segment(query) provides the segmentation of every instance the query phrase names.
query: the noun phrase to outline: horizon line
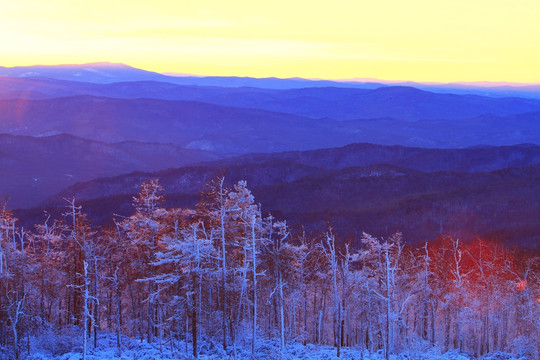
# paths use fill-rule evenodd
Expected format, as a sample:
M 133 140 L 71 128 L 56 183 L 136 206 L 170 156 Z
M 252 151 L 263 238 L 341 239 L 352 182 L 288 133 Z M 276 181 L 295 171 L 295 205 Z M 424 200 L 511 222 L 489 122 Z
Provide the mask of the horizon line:
M 83 66 L 87 65 L 98 66 L 121 66 L 171 77 L 195 77 L 200 78 L 211 77 L 234 78 L 257 79 L 297 80 L 316 81 L 324 81 L 346 83 L 370 83 L 399 84 L 408 83 L 426 85 L 467 85 L 479 87 L 502 87 L 506 86 L 515 87 L 523 87 L 540 86 L 540 82 L 522 82 L 500 81 L 483 80 L 469 81 L 463 81 L 457 80 L 449 82 L 439 81 L 426 81 L 406 79 L 389 79 L 365 77 L 343 78 L 295 77 L 265 76 L 265 77 L 239 75 L 221 75 L 199 74 L 164 71 L 163 72 L 141 67 L 137 67 L 121 62 L 99 61 L 92 61 L 94 62 L 75 63 L 35 64 L 31 65 L 22 65 L 8 66 L 0 65 L 0 68 L 10 69 L 17 68 L 46 67 L 52 68 L 56 67 Z

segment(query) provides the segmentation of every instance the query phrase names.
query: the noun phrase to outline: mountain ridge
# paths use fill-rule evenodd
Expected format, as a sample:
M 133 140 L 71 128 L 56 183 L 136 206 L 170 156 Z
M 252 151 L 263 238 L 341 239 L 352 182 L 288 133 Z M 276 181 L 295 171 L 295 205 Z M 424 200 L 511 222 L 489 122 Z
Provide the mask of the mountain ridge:
M 110 183 L 117 181 L 122 184 L 104 194 L 95 194 L 91 197 L 100 197 L 135 189 L 143 179 L 166 178 L 175 186 L 180 186 L 186 182 L 180 179 L 187 175 L 189 179 L 197 179 L 189 174 L 197 173 L 200 178 L 196 183 L 203 184 L 215 174 L 221 174 L 224 170 L 235 172 L 233 182 L 241 179 L 242 174 L 248 181 L 258 183 L 272 178 L 278 182 L 284 179 L 299 179 L 301 175 L 295 175 L 294 165 L 299 168 L 298 174 L 317 176 L 323 171 L 380 166 L 385 166 L 415 172 L 430 173 L 445 172 L 480 173 L 496 171 L 507 168 L 532 166 L 540 164 L 540 145 L 524 145 L 462 149 L 428 149 L 399 146 L 384 146 L 364 143 L 335 148 L 265 154 L 251 154 L 173 169 L 162 170 L 154 173 L 136 172 L 74 185 L 77 190 L 70 193 L 71 189 L 66 189 L 58 198 L 74 196 L 83 199 L 88 199 L 87 195 L 81 198 L 81 191 L 87 192 L 99 182 Z M 265 169 L 264 176 L 250 173 L 254 168 Z M 268 169 L 276 169 L 279 175 L 275 175 Z M 171 187 L 171 191 L 184 192 L 175 187 Z M 126 188 L 127 183 L 133 184 Z M 202 189 L 191 190 L 196 192 Z M 82 190 L 89 186 L 88 190 Z
M 264 78 L 225 76 L 204 76 L 192 75 L 172 76 L 147 70 L 138 69 L 128 65 L 104 62 L 97 63 L 57 65 L 44 65 L 9 67 L 0 67 L 0 76 L 10 76 L 31 75 L 69 80 L 84 80 L 97 83 L 107 83 L 125 80 L 129 81 L 138 80 L 157 80 L 178 84 L 229 87 L 238 87 L 247 86 L 270 89 L 286 89 L 327 86 L 355 88 L 376 88 L 384 86 L 400 85 L 409 86 L 440 93 L 447 93 L 464 94 L 471 93 L 496 97 L 515 96 L 540 99 L 540 84 L 478 83 L 457 82 L 451 83 L 426 83 L 410 81 L 387 81 L 375 79 L 352 79 L 330 80 L 294 78 L 280 78 L 272 77 Z
M 219 155 L 207 152 L 181 148 L 175 145 L 139 143 L 132 142 L 113 144 L 93 141 L 68 134 L 62 134 L 46 137 L 15 136 L 7 134 L 0 134 L 0 165 L 4 174 L 9 174 L 0 178 L 0 196 L 8 196 L 10 207 L 31 206 L 50 196 L 51 192 L 58 191 L 77 182 L 109 175 L 117 175 L 137 170 L 151 171 L 221 158 Z
M 461 119 L 491 113 L 498 115 L 510 115 L 540 110 L 540 100 L 516 98 L 495 98 L 470 94 L 464 95 L 442 94 L 405 86 L 389 86 L 373 89 L 326 87 L 315 87 L 282 90 L 245 87 L 234 88 L 180 85 L 157 81 L 136 81 L 101 84 L 47 79 L 7 78 L 0 78 L 0 98 L 9 99 L 16 97 L 30 100 L 35 99 L 78 96 L 86 95 L 122 99 L 132 99 L 147 98 L 167 100 L 197 101 L 217 105 L 264 110 L 285 113 L 317 119 L 326 118 L 337 120 L 352 120 L 363 118 L 393 117 L 397 119 L 413 121 L 427 119 Z
M 168 206 L 193 206 L 206 183 L 216 175 L 224 175 L 227 187 L 239 180 L 246 180 L 257 201 L 265 205 L 264 211 L 269 211 L 279 218 L 286 218 L 292 226 L 304 225 L 307 231 L 324 231 L 329 222 L 341 235 L 356 237 L 364 231 L 385 236 L 395 231 L 402 231 L 405 237 L 413 241 L 432 239 L 440 233 L 440 228 L 457 236 L 468 234 L 504 236 L 506 241 L 533 246 L 538 240 L 539 225 L 535 220 L 539 209 L 538 196 L 540 189 L 540 163 L 536 156 L 516 163 L 511 159 L 498 166 L 511 166 L 471 172 L 459 166 L 460 159 L 456 159 L 455 168 L 459 170 L 435 169 L 431 172 L 383 163 L 354 167 L 347 163 L 340 167 L 326 168 L 287 159 L 264 159 L 259 162 L 247 161 L 223 167 L 202 164 L 152 173 L 138 172 L 77 184 L 61 192 L 42 204 L 42 208 L 54 208 L 62 205 L 62 199 L 74 197 L 81 203 L 91 205 L 87 209 L 98 222 L 111 220 L 97 214 L 93 207 L 105 202 L 115 213 L 128 216 L 132 211 L 130 203 L 143 181 L 158 178 L 165 191 Z M 417 167 L 421 167 L 424 157 L 419 157 Z M 512 150 L 531 150 L 530 146 Z M 469 154 L 460 154 L 461 162 Z M 532 149 L 537 155 L 540 147 Z
M 512 145 L 522 143 L 540 143 L 540 111 L 529 112 L 502 116 L 485 114 L 470 118 L 413 121 L 388 118 L 373 118 L 345 121 L 337 121 L 329 119 L 315 119 L 299 115 L 256 109 L 210 104 L 198 101 L 147 99 L 119 99 L 86 95 L 36 100 L 13 99 L 0 101 L 0 132 L 18 135 L 43 136 L 66 133 L 93 140 L 113 143 L 128 140 L 145 142 L 172 143 L 182 147 L 211 151 L 227 155 L 255 152 L 276 152 L 290 150 L 305 150 L 340 146 L 357 142 L 367 142 L 391 145 L 421 146 L 428 148 L 457 148 L 478 145 Z

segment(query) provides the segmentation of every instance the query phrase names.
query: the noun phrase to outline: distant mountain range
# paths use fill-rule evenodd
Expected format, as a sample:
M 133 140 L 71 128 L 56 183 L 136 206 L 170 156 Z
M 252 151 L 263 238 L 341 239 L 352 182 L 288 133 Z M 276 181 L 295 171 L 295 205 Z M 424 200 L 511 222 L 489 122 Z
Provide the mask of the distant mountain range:
M 540 87 L 503 84 L 392 84 L 375 81 L 345 82 L 300 79 L 170 76 L 117 64 L 99 63 L 79 65 L 0 68 L 0 194 L 9 197 L 8 207 L 35 208 L 17 211 L 27 226 L 41 218 L 43 207 L 60 213 L 65 197 L 74 196 L 83 203 L 93 221 L 108 222 L 112 213 L 129 214 L 131 198 L 142 181 L 158 176 L 168 192 L 169 205 L 192 206 L 205 183 L 216 174 L 225 174 L 229 185 L 243 178 L 266 209 L 296 225 L 303 224 L 311 231 L 323 230 L 329 220 L 343 236 L 353 236 L 364 230 L 381 236 L 400 229 L 407 238 L 415 240 L 431 239 L 442 231 L 466 236 L 473 234 L 496 237 L 531 246 L 540 240 L 538 218 L 540 202 Z
M 208 152 L 180 148 L 173 145 L 151 143 L 127 142 L 110 144 L 83 139 L 68 135 L 60 135 L 40 138 L 0 134 L 0 166 L 3 176 L 0 177 L 0 197 L 7 196 L 9 207 L 21 207 L 34 206 L 51 195 L 75 183 L 105 176 L 119 175 L 137 170 L 144 171 L 153 171 L 206 161 L 220 159 L 218 155 Z
M 504 116 L 536 111 L 540 111 L 540 100 L 513 98 L 495 98 L 473 95 L 439 94 L 402 86 L 382 87 L 375 89 L 365 89 L 326 87 L 315 87 L 281 90 L 242 87 L 238 88 L 178 85 L 169 83 L 152 81 L 140 81 L 100 84 L 38 78 L 13 78 L 5 77 L 0 79 L 0 99 L 18 99 L 22 98 L 31 100 L 84 95 L 124 99 L 150 98 L 154 99 L 195 101 L 218 105 L 264 110 L 291 114 L 318 119 L 327 118 L 338 120 L 349 120 L 387 117 L 410 121 L 432 119 L 460 119 L 487 114 L 494 114 Z
M 520 168 L 540 164 L 540 145 L 526 145 L 456 149 L 428 149 L 397 146 L 385 146 L 369 144 L 352 144 L 345 147 L 304 151 L 287 152 L 270 154 L 252 154 L 152 173 L 138 173 L 100 179 L 78 184 L 62 192 L 61 197 L 76 197 L 83 200 L 119 194 L 131 194 L 137 191 L 141 181 L 156 178 L 162 179 L 169 192 L 195 194 L 202 190 L 201 186 L 215 175 L 225 172 L 229 185 L 244 178 L 255 187 L 266 186 L 290 182 L 335 170 L 352 169 L 364 169 L 365 176 L 377 177 L 381 175 L 395 176 L 407 174 L 449 172 L 466 173 L 479 173 L 496 171 L 508 168 Z
M 256 152 L 276 152 L 290 150 L 304 150 L 340 146 L 356 142 L 366 142 L 390 145 L 394 144 L 435 148 L 462 147 L 481 145 L 510 145 L 524 143 L 540 143 L 540 111 L 502 116 L 491 114 L 462 119 L 441 119 L 410 121 L 391 118 L 367 119 L 340 122 L 329 119 L 315 119 L 292 114 L 218 105 L 192 101 L 176 101 L 153 99 L 117 99 L 87 96 L 33 100 L 20 99 L 0 100 L 0 132 L 16 135 L 37 136 L 47 136 L 65 133 L 92 140 L 106 142 L 136 141 L 173 144 L 186 148 L 210 151 L 226 155 Z M 419 109 L 426 110 L 424 104 L 437 104 L 436 101 L 425 103 L 413 96 L 407 109 L 399 104 L 405 104 L 406 94 L 385 106 L 371 107 L 374 116 L 380 107 L 380 112 L 409 114 Z M 458 113 L 481 112 L 482 107 L 465 106 L 459 110 L 460 97 L 456 95 L 456 100 L 444 107 L 429 107 L 442 115 L 445 109 L 453 112 L 454 118 Z M 383 99 L 387 98 L 388 92 L 407 93 L 408 89 L 385 88 L 377 91 Z M 536 104 L 523 103 L 520 110 L 528 110 Z M 503 113 L 511 111 L 502 104 L 499 109 Z M 370 93 L 371 103 L 377 102 Z
M 356 79 L 335 81 L 325 80 L 316 80 L 297 78 L 261 78 L 212 76 L 168 75 L 139 69 L 122 64 L 102 62 L 89 64 L 38 66 L 0 67 L 0 77 L 46 78 L 82 82 L 106 84 L 110 83 L 132 81 L 152 81 L 165 82 L 180 85 L 187 85 L 221 87 L 235 88 L 240 87 L 248 87 L 266 89 L 296 89 L 314 87 L 330 87 L 349 88 L 372 89 L 384 86 L 408 86 L 439 93 L 470 94 L 498 97 L 520 97 L 540 99 L 540 85 L 485 83 L 457 83 L 441 84 L 409 82 L 383 81 L 375 79 Z
M 441 232 L 456 234 L 461 236 L 490 235 L 533 247 L 540 238 L 540 225 L 537 220 L 540 203 L 537 198 L 540 191 L 540 146 L 530 145 L 441 150 L 362 144 L 355 144 L 340 148 L 272 154 L 251 155 L 151 173 L 140 172 L 79 183 L 50 198 L 46 207 L 52 209 L 63 206 L 63 199 L 74 197 L 83 203 L 94 220 L 101 222 L 110 221 L 111 212 L 126 215 L 131 212 L 131 197 L 136 194 L 142 182 L 157 177 L 166 190 L 170 206 L 193 206 L 205 184 L 216 175 L 224 175 L 228 186 L 244 178 L 264 209 L 297 225 L 302 224 L 310 231 L 323 231 L 328 221 L 344 236 L 366 231 L 383 236 L 400 229 L 409 240 L 431 239 Z M 108 212 L 103 211 L 104 204 L 112 210 Z M 31 218 L 33 211 L 22 213 Z
M 189 148 L 217 152 L 223 154 L 235 154 L 253 152 L 267 152 L 297 149 L 309 149 L 347 144 L 355 140 L 354 134 L 349 134 L 349 129 L 343 129 L 333 121 L 315 120 L 298 116 L 253 109 L 234 108 L 197 102 L 148 99 L 115 99 L 86 96 L 41 100 L 0 100 L 0 132 L 18 135 L 45 136 L 66 133 L 96 141 L 111 142 L 130 141 L 170 143 Z

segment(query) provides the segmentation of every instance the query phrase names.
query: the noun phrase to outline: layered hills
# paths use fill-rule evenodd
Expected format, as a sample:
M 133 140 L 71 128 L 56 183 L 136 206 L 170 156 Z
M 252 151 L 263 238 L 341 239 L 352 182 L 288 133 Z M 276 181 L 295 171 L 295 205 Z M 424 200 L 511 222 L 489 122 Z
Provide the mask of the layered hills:
M 110 222 L 112 212 L 104 214 L 103 203 L 117 214 L 131 214 L 131 200 L 142 182 L 158 177 L 165 190 L 171 206 L 193 206 L 206 183 L 216 176 L 225 176 L 228 187 L 243 178 L 266 210 L 310 231 L 322 231 L 331 224 L 343 235 L 353 237 L 364 231 L 384 235 L 400 230 L 411 240 L 428 240 L 442 233 L 450 233 L 462 237 L 481 236 L 498 237 L 529 246 L 534 246 L 540 230 L 536 217 L 540 209 L 538 199 L 540 192 L 540 146 L 529 145 L 459 149 L 426 149 L 395 146 L 390 147 L 365 144 L 355 144 L 340 148 L 273 154 L 247 155 L 236 158 L 150 173 L 139 172 L 77 184 L 48 199 L 46 206 L 52 209 L 63 207 L 65 198 L 76 197 L 99 222 Z
M 344 87 L 339 83 L 335 83 L 331 86 L 288 89 L 269 89 L 250 87 L 226 87 L 183 85 L 160 81 L 135 81 L 100 84 L 43 78 L 22 78 L 0 77 L 0 99 L 24 98 L 29 99 L 38 99 L 84 95 L 113 98 L 128 99 L 149 98 L 153 99 L 195 101 L 224 106 L 265 110 L 302 116 L 316 119 L 327 118 L 337 120 L 354 120 L 364 118 L 391 118 L 410 121 L 432 119 L 462 119 L 488 114 L 505 116 L 529 112 L 540 111 L 540 100 L 512 97 L 498 98 L 468 94 L 464 95 L 430 92 L 407 86 L 379 86 L 375 88 L 354 88 Z
M 290 150 L 304 150 L 340 146 L 356 142 L 367 142 L 388 145 L 404 145 L 436 148 L 465 147 L 479 145 L 510 145 L 524 143 L 540 143 L 540 111 L 505 116 L 488 114 L 472 118 L 447 120 L 439 119 L 409 121 L 390 118 L 347 121 L 337 121 L 329 119 L 316 119 L 290 114 L 254 109 L 217 105 L 192 101 L 149 99 L 115 99 L 82 95 L 41 100 L 20 99 L 0 100 L 0 132 L 16 135 L 46 136 L 66 133 L 97 141 L 109 142 L 132 141 L 170 143 L 187 148 L 212 151 L 227 155 L 255 152 L 274 152 Z
M 98 142 L 80 138 L 70 135 L 61 135 L 46 137 L 15 136 L 6 134 L 0 134 L 0 166 L 2 173 L 0 180 L 1 196 L 7 196 L 10 207 L 21 207 L 34 206 L 53 194 L 75 183 L 105 176 L 119 175 L 137 170 L 152 171 L 222 158 L 217 154 L 198 150 L 184 149 L 174 145 L 166 144 L 133 142 L 111 143 Z
M 344 236 L 355 237 L 361 230 L 384 236 L 398 229 L 415 241 L 433 238 L 442 232 L 462 236 L 487 235 L 531 246 L 538 238 L 540 139 L 540 96 L 536 87 L 469 85 L 385 84 L 374 81 L 351 82 L 317 81 L 302 79 L 269 79 L 169 76 L 118 64 L 100 63 L 82 65 L 0 68 L 0 164 L 3 174 L 0 180 L 0 196 L 7 196 L 9 208 L 33 208 L 18 212 L 24 221 L 39 220 L 43 209 L 60 212 L 65 198 L 77 197 L 98 224 L 110 221 L 110 213 L 127 214 L 131 211 L 130 201 L 142 181 L 158 177 L 167 191 L 170 205 L 193 205 L 205 184 L 214 176 L 224 174 L 228 185 L 244 178 L 266 210 L 286 218 L 294 225 L 302 224 L 311 231 L 323 230 L 330 223 Z

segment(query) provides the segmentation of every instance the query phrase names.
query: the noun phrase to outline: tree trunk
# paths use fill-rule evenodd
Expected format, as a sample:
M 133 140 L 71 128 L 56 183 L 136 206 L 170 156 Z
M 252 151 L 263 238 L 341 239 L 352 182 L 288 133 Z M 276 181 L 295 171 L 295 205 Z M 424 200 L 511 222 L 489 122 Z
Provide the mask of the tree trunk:
M 255 222 L 256 218 L 253 215 L 251 227 L 252 233 L 252 261 L 253 283 L 253 314 L 252 337 L 251 352 L 253 357 L 255 356 L 256 344 L 257 320 L 257 280 L 256 259 L 255 226 Z
M 220 182 L 220 225 L 221 235 L 222 275 L 221 283 L 222 291 L 222 321 L 223 343 L 223 349 L 226 350 L 227 348 L 227 328 L 226 324 L 227 308 L 226 304 L 227 300 L 226 287 L 226 273 L 227 269 L 226 262 L 226 249 L 225 226 L 225 212 L 223 194 L 223 184 L 224 178 L 222 178 Z
M 116 276 L 117 276 L 115 271 L 115 291 L 116 313 L 116 336 L 117 350 L 118 356 L 120 356 L 122 351 L 121 338 L 121 299 L 118 281 Z
M 285 335 L 284 312 L 284 305 L 283 286 L 284 286 L 281 273 L 279 273 L 279 301 L 280 323 L 280 343 L 281 355 L 282 359 L 284 358 L 285 346 Z
M 87 349 L 88 327 L 88 319 L 89 315 L 88 302 L 89 298 L 88 275 L 88 270 L 87 272 L 88 265 L 85 259 L 83 263 L 84 269 L 84 307 L 83 305 L 84 316 L 83 320 L 84 324 L 83 347 L 83 360 L 86 360 Z
M 192 311 L 192 320 L 191 324 L 192 340 L 192 345 L 193 343 L 192 349 L 192 353 L 194 358 L 198 358 L 198 344 L 197 340 L 198 336 L 197 331 L 197 314 L 196 307 L 194 307 Z

